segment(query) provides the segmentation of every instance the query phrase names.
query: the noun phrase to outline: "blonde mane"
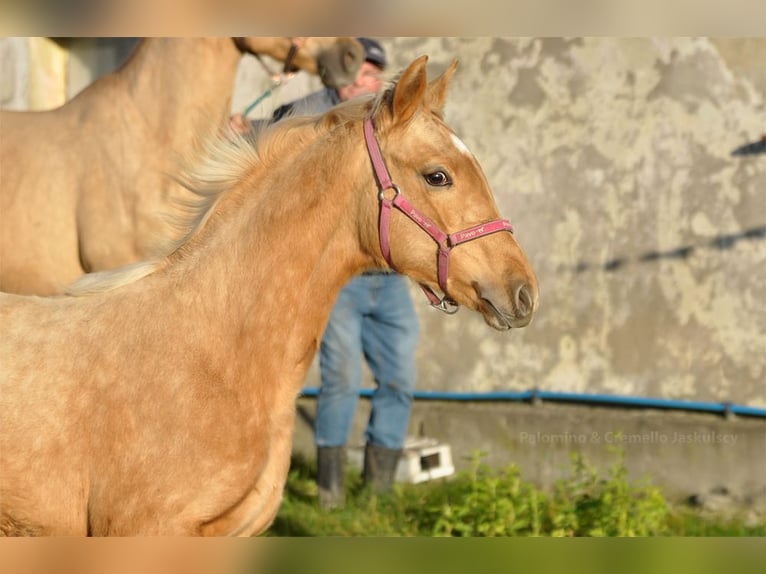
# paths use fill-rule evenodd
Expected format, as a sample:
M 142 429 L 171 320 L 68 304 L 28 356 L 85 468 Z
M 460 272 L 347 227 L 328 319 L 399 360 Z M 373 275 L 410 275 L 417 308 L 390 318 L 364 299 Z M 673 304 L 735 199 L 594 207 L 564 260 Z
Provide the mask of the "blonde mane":
M 337 126 L 362 119 L 369 111 L 368 103 L 373 97 L 364 97 L 340 104 L 322 116 L 303 116 L 287 117 L 276 123 L 266 125 L 243 135 L 228 129 L 202 142 L 200 146 L 202 150 L 196 157 L 181 158 L 179 174 L 172 177 L 190 193 L 187 197 L 173 201 L 170 206 L 172 211 L 165 214 L 165 219 L 174 232 L 158 249 L 159 255 L 153 258 L 114 269 L 85 274 L 65 290 L 65 295 L 80 296 L 112 290 L 139 280 L 164 267 L 170 256 L 178 253 L 207 225 L 220 202 L 231 191 L 240 187 L 237 183 L 256 168 L 271 165 L 313 141 L 318 137 Z M 376 109 L 384 97 L 382 92 L 372 104 Z
M 166 221 L 176 233 L 158 248 L 159 255 L 150 259 L 114 269 L 89 273 L 81 277 L 65 290 L 65 295 L 80 296 L 112 290 L 134 282 L 149 275 L 164 266 L 169 255 L 176 251 L 203 228 L 220 200 L 242 176 L 259 163 L 258 151 L 251 140 L 239 134 L 231 132 L 212 137 L 205 142 L 197 160 L 184 159 L 181 172 L 173 178 L 191 193 L 187 198 L 176 200 L 170 204 L 172 211 L 165 214 Z
M 369 107 L 363 104 L 370 98 L 358 98 L 353 101 L 341 103 L 323 115 L 288 116 L 275 123 L 261 124 L 244 135 L 228 130 L 208 140 L 201 146 L 203 150 L 197 157 L 183 161 L 176 180 L 191 193 L 190 197 L 175 202 L 173 206 L 174 211 L 168 214 L 168 220 L 176 230 L 178 235 L 164 246 L 163 253 L 172 254 L 180 249 L 206 225 L 221 199 L 238 186 L 243 177 L 257 168 L 266 169 L 302 149 L 337 126 L 362 119 L 368 113 Z

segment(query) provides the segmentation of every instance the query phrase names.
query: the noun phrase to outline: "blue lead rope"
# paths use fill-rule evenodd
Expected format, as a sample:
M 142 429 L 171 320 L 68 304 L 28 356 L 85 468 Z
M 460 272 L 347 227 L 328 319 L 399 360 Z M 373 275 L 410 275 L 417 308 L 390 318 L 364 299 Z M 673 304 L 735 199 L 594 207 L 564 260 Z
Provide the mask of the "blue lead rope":
M 260 96 L 254 100 L 251 104 L 246 107 L 242 113 L 243 118 L 246 118 L 251 111 L 262 101 L 267 97 L 268 97 L 273 93 L 273 89 L 269 88 Z
M 242 113 L 243 118 L 247 118 L 248 114 L 253 111 L 254 108 L 266 98 L 272 95 L 275 90 L 283 85 L 293 77 L 293 74 L 288 74 L 284 81 L 281 76 L 272 81 L 272 86 L 269 88 L 244 109 Z

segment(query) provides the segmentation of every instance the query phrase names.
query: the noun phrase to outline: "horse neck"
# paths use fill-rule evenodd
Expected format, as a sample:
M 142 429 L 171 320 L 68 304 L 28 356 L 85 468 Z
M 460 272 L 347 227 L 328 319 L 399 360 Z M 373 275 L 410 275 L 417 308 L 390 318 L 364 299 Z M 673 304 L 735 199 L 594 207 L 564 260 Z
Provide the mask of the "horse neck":
M 178 146 L 209 135 L 228 114 L 238 64 L 241 56 L 232 39 L 228 38 L 149 38 L 142 41 L 129 61 L 115 73 L 115 81 L 125 87 L 136 108 L 140 110 L 149 128 L 162 134 L 162 140 L 175 142 L 174 151 L 182 151 Z
M 216 340 L 225 341 L 233 356 L 226 357 L 229 363 L 262 368 L 263 362 L 294 370 L 294 384 L 301 385 L 338 292 L 351 277 L 371 264 L 373 256 L 360 236 L 374 233 L 375 185 L 368 165 L 364 149 L 352 149 L 348 144 L 328 142 L 310 150 L 292 151 L 306 159 L 300 165 L 286 157 L 271 166 L 262 166 L 222 199 L 207 227 L 173 258 L 165 272 L 176 290 L 181 288 L 207 320 L 205 330 L 218 329 Z M 350 178 L 348 172 L 356 169 L 361 174 Z M 321 184 L 317 179 L 317 170 L 323 173 Z M 210 327 L 211 317 L 217 326 Z

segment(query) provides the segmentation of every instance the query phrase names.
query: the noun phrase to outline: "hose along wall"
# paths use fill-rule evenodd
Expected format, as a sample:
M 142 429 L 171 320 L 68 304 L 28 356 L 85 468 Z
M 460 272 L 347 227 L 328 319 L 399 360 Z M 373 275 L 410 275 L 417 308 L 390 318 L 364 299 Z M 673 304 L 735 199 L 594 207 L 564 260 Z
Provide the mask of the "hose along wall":
M 552 392 L 534 389 L 529 391 L 513 392 L 507 391 L 476 393 L 469 393 L 438 391 L 415 391 L 414 400 L 457 401 L 493 401 L 498 402 L 507 401 L 535 403 L 541 401 L 572 403 L 595 406 L 633 407 L 714 413 L 725 415 L 729 414 L 761 418 L 766 418 L 766 409 L 724 402 L 719 403 L 618 395 Z M 302 397 L 316 397 L 319 393 L 319 387 L 307 387 L 302 390 Z M 368 398 L 372 396 L 374 389 L 362 389 L 359 396 Z

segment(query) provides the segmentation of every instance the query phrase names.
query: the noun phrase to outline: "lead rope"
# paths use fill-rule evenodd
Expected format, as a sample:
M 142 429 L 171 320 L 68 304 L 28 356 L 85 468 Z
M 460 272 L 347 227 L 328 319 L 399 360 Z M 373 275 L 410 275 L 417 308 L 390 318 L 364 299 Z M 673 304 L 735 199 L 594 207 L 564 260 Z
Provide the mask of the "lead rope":
M 292 63 L 299 48 L 298 44 L 291 40 L 291 45 L 287 56 L 284 62 L 283 71 L 280 73 L 274 73 L 258 53 L 253 54 L 270 76 L 272 85 L 268 88 L 242 111 L 242 117 L 246 119 L 250 112 L 254 109 L 265 99 L 273 94 L 277 89 L 286 84 L 295 76 L 295 72 Z

